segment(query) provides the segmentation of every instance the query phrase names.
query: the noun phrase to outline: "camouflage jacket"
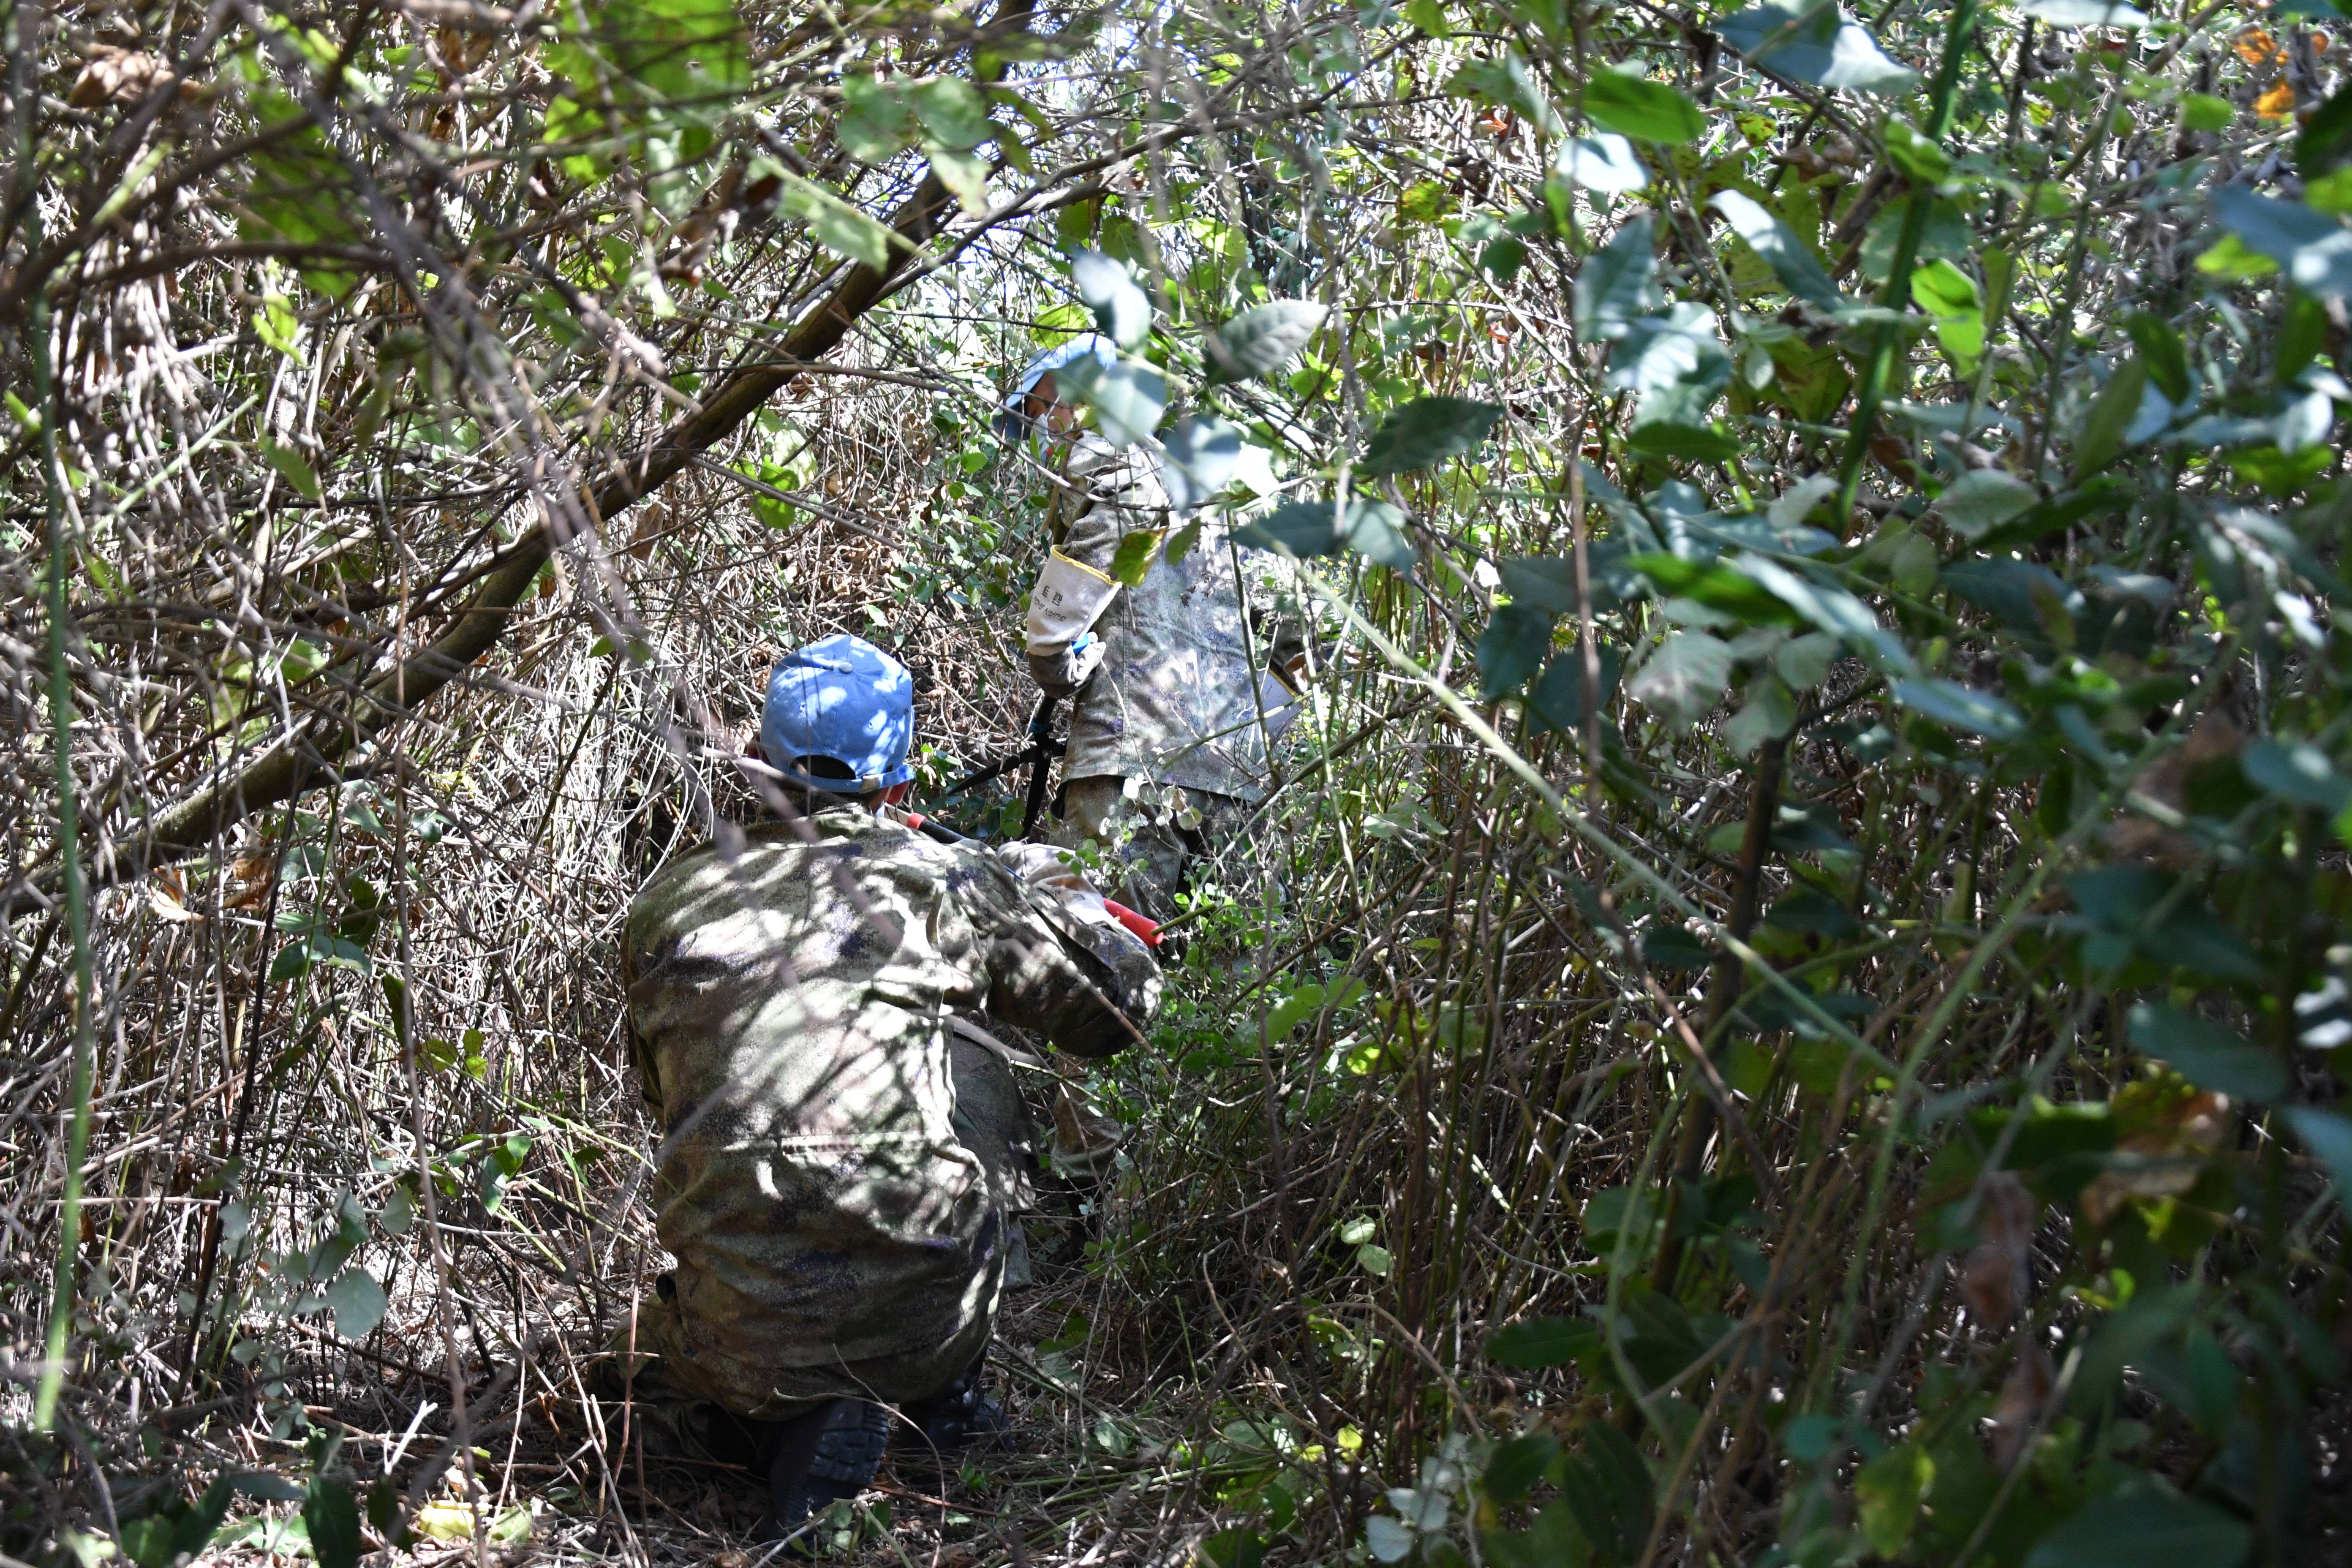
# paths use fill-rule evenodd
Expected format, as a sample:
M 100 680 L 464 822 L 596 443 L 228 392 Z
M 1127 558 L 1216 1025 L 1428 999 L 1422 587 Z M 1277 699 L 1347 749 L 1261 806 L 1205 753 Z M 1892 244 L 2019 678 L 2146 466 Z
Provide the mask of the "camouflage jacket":
M 1032 890 L 982 850 L 936 844 L 904 826 L 845 806 L 814 815 L 812 845 L 784 823 L 755 828 L 730 861 L 706 847 L 672 861 L 639 894 L 627 919 L 623 963 L 633 1055 L 662 1134 L 656 1188 L 658 1238 L 676 1258 L 677 1373 L 688 1388 L 750 1415 L 804 1395 L 824 1369 L 924 1359 L 986 1330 L 1001 1268 L 1002 1219 L 977 1157 L 955 1138 L 948 1064 L 950 1016 L 984 1010 L 1086 1056 L 1117 1051 L 1158 1005 L 1159 974 L 1148 951 L 1123 931 L 1081 923 L 1050 891 Z
M 1074 561 L 1108 574 L 1123 540 L 1138 529 L 1166 531 L 1139 584 L 1120 590 L 1093 628 L 1107 645 L 1102 667 L 1075 696 L 1063 777 L 1131 776 L 1256 801 L 1264 796 L 1269 767 L 1260 717 L 1259 676 L 1284 650 L 1250 647 L 1251 626 L 1266 625 L 1274 559 L 1258 552 L 1233 550 L 1223 514 L 1207 510 L 1181 518 L 1171 514 L 1155 445 L 1120 451 L 1090 433 L 1071 443 L 1052 518 L 1055 548 Z M 1196 521 L 1200 527 L 1180 560 L 1171 560 L 1167 548 Z

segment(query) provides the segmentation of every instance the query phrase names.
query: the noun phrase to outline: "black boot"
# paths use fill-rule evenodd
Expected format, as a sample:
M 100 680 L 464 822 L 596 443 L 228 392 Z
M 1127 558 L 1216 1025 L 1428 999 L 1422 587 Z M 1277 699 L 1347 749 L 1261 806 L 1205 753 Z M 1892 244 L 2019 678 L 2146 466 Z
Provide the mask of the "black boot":
M 762 1544 L 782 1540 L 800 1528 L 814 1512 L 843 1498 L 854 1497 L 874 1479 L 888 1438 L 888 1415 L 880 1406 L 863 1400 L 840 1399 L 796 1417 L 769 1425 L 764 1440 L 768 1498 L 766 1510 L 755 1529 L 754 1539 Z
M 1003 1436 L 1010 1425 L 1001 1403 L 984 1394 L 982 1384 L 984 1353 L 940 1394 L 910 1404 L 904 1412 L 912 1430 L 901 1441 L 944 1457 L 973 1446 L 984 1446 Z

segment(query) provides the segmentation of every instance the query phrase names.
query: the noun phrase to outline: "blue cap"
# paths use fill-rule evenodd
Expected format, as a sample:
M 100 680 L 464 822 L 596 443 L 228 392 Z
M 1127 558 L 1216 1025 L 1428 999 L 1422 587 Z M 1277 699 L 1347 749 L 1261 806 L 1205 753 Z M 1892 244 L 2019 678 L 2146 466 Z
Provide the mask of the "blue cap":
M 771 672 L 761 728 L 761 745 L 770 766 L 810 789 L 844 795 L 865 795 L 907 781 L 914 774 L 908 758 L 913 736 L 911 677 L 898 661 L 859 637 L 842 632 L 786 655 Z M 829 758 L 845 766 L 850 776 L 829 778 L 802 771 L 801 758 Z
M 1027 434 L 1028 422 L 1022 409 L 1026 398 L 1044 376 L 1061 370 L 1081 359 L 1093 358 L 1107 369 L 1118 363 L 1118 351 L 1115 342 L 1099 333 L 1087 331 L 1038 354 L 1030 361 L 1003 401 L 997 426 L 1000 437 L 1009 445 Z

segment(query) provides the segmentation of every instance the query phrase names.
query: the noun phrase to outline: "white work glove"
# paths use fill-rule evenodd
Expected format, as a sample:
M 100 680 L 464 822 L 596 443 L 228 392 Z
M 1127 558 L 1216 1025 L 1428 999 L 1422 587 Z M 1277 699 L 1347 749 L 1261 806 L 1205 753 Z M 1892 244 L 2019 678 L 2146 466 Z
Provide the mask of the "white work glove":
M 1013 841 L 1000 845 L 993 850 L 998 861 L 1027 885 L 1080 891 L 1092 890 L 1074 859 L 1064 851 L 1044 844 L 1026 841 Z
M 1261 673 L 1258 697 L 1264 710 L 1265 727 L 1269 743 L 1277 743 L 1296 721 L 1303 706 L 1303 699 L 1270 669 Z
M 1104 906 L 1103 897 L 1095 890 L 1075 863 L 1065 852 L 1045 845 L 1022 840 L 1000 845 L 994 852 L 1000 862 L 1028 886 L 1052 892 L 1073 915 L 1087 924 L 1117 926 L 1118 922 Z
M 1120 588 L 1118 581 L 1055 550 L 1040 574 L 1031 595 L 1025 623 L 1025 651 L 1034 658 L 1057 655 L 1091 628 Z

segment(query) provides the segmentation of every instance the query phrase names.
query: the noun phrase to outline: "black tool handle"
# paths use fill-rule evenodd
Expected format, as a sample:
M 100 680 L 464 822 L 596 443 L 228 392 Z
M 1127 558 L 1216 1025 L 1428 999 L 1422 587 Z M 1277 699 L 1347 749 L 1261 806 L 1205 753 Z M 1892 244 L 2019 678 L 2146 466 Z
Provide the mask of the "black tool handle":
M 1050 764 L 1057 750 L 1052 744 L 1052 720 L 1060 698 L 1049 693 L 1042 695 L 1029 723 L 1030 772 L 1021 836 L 1024 840 L 1033 839 L 1047 795 Z

